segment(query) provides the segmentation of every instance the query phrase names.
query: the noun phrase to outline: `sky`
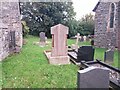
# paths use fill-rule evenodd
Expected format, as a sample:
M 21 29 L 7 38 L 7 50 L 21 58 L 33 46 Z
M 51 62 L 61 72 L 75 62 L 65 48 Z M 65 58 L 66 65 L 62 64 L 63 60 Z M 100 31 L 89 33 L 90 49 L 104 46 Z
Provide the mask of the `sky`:
M 86 14 L 92 13 L 93 14 L 95 13 L 93 12 L 92 11 L 99 0 L 72 0 L 73 2 L 74 11 L 76 12 L 76 19 L 78 20 L 79 19 Z

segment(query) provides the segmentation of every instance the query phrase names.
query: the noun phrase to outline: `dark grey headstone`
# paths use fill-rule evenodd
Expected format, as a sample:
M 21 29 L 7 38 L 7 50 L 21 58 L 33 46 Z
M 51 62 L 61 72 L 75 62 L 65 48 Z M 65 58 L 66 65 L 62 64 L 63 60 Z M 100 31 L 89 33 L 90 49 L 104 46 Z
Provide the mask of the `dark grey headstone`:
M 78 71 L 77 82 L 77 87 L 81 89 L 79 90 L 82 90 L 84 88 L 90 88 L 88 89 L 93 88 L 95 89 L 93 90 L 97 90 L 99 88 L 104 88 L 104 90 L 109 90 L 109 70 L 108 70 L 104 68 L 92 67 L 91 67 L 81 70 Z
M 45 42 L 45 33 L 44 32 L 40 32 L 39 37 L 40 35 L 40 42 Z
M 114 51 L 111 50 L 107 50 L 104 55 L 104 62 L 112 63 L 114 59 Z
M 78 49 L 77 57 L 77 61 L 75 62 L 88 61 L 93 61 L 94 59 L 94 48 L 91 46 L 83 46 Z

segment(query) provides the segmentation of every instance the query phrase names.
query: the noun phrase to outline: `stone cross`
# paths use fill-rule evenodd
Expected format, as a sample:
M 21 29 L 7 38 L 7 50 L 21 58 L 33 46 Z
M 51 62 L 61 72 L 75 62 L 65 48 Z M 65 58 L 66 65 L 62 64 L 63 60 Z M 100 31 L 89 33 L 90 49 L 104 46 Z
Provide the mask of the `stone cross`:
M 87 37 L 85 36 L 83 36 L 84 41 L 86 41 Z
M 94 61 L 94 55 L 95 49 L 91 46 L 83 46 L 79 48 L 78 49 L 77 58 L 77 62 L 86 61 L 86 62 L 89 61 Z
M 95 90 L 97 90 L 97 88 L 102 88 L 106 89 L 104 90 L 109 90 L 109 70 L 108 70 L 104 68 L 100 68 L 91 66 L 91 67 L 86 68 L 86 69 L 80 70 L 78 71 L 77 84 L 79 89 L 80 87 L 80 90 L 83 90 L 83 88 L 87 88 L 85 89 L 90 88 L 88 89 L 92 88 L 96 88 Z
M 80 39 L 80 34 L 78 33 L 77 32 L 76 44 L 77 45 L 78 45 L 79 37 Z
M 78 45 L 79 40 L 80 38 L 80 34 L 78 32 L 76 36 L 75 35 L 76 39 L 76 43 L 71 45 L 71 47 L 73 50 L 77 50 L 79 46 Z

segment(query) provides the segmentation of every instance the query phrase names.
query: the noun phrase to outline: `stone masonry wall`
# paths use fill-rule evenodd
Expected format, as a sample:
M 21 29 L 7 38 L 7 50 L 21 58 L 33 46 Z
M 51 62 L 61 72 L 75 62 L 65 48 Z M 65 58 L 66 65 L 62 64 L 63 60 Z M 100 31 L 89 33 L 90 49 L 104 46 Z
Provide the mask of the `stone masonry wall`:
M 0 61 L 2 60 L 10 54 L 10 49 L 9 45 L 10 41 L 10 31 L 15 31 L 15 40 L 16 46 L 22 47 L 22 26 L 20 20 L 20 16 L 19 5 L 18 0 L 15 1 L 17 2 L 5 2 L 7 1 L 3 2 L 0 2 Z
M 108 32 L 108 27 L 107 29 L 109 17 L 109 10 L 111 2 L 100 2 L 100 3 L 97 8 L 96 10 L 95 19 L 95 44 L 97 47 L 108 48 L 111 46 L 117 47 L 118 45 L 118 33 L 117 35 L 118 29 L 118 13 L 117 15 L 118 11 L 118 4 L 117 2 L 115 3 L 117 8 L 116 7 L 115 22 L 115 26 L 113 30 L 110 30 L 110 32 Z

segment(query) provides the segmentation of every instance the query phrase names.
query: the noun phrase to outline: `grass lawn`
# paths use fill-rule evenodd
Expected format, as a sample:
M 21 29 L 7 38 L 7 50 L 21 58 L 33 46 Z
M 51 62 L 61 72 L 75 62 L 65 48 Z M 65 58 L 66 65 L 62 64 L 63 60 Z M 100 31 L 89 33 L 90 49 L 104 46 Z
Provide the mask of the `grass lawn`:
M 38 42 L 40 38 L 36 37 L 30 36 L 25 40 L 27 40 L 27 44 L 23 46 L 22 51 L 18 54 L 11 55 L 1 62 L 2 64 L 2 79 L 0 82 L 2 82 L 2 87 L 5 88 L 76 88 L 77 86 L 76 81 L 77 83 L 77 70 L 79 70 L 79 68 L 75 65 L 74 64 L 57 66 L 48 64 L 47 58 L 46 57 L 43 52 L 45 50 L 50 50 L 51 46 L 51 42 L 48 46 L 42 47 L 35 45 L 33 45 L 33 42 Z M 104 53 L 105 49 L 96 48 L 95 54 L 95 58 L 103 60 Z M 118 56 L 116 51 L 115 53 L 115 61 L 113 65 L 116 66 L 117 66 L 118 60 Z M 68 40 L 68 44 L 70 45 L 75 43 L 75 40 Z M 88 45 L 91 43 L 87 42 L 82 42 L 84 43 L 79 43 L 80 46 L 84 45 Z M 51 41 L 50 39 L 49 41 Z

